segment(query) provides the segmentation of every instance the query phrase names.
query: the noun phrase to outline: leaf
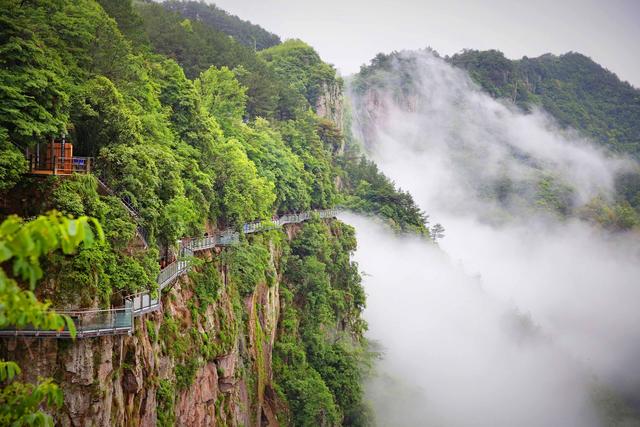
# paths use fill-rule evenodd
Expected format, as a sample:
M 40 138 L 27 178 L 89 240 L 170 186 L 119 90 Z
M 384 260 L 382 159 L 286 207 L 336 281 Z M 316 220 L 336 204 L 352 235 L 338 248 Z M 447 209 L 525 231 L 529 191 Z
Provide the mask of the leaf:
M 1 263 L 9 259 L 13 256 L 13 253 L 6 244 L 5 242 L 0 242 L 0 263 Z
M 15 376 L 20 374 L 21 370 L 19 366 L 14 362 L 10 361 L 6 361 L 0 360 L 0 381 L 12 381 Z

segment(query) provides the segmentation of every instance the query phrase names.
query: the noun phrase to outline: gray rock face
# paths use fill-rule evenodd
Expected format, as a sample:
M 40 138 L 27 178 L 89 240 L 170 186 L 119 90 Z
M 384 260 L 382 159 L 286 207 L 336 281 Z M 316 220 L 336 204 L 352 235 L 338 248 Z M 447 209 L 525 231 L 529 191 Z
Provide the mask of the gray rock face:
M 333 122 L 338 129 L 343 130 L 344 116 L 343 91 L 339 84 L 331 84 L 323 83 L 322 89 L 316 103 L 315 110 L 318 115 Z M 341 154 L 344 147 L 340 147 L 340 152 Z

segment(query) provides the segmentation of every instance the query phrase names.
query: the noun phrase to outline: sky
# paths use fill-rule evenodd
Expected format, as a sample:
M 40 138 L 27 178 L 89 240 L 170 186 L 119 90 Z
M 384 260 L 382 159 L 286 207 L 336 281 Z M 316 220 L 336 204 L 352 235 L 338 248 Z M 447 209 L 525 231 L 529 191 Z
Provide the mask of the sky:
M 549 52 L 557 54 L 574 51 L 587 55 L 636 87 L 640 87 L 640 0 L 362 0 L 217 0 L 213 2 L 223 9 L 244 19 L 260 25 L 283 38 L 300 38 L 316 48 L 325 61 L 333 63 L 344 76 L 357 72 L 362 64 L 368 63 L 378 52 L 431 47 L 443 55 L 450 55 L 465 48 L 480 49 L 500 49 L 509 58 L 515 59 L 525 56 L 533 57 Z

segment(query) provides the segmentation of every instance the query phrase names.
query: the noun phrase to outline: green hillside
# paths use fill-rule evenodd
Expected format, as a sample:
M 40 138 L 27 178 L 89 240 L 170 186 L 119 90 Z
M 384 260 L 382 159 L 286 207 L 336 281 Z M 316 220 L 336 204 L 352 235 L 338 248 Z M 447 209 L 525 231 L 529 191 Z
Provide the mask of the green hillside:
M 582 54 L 572 52 L 558 56 L 548 54 L 535 58 L 523 58 L 519 60 L 510 60 L 497 50 L 483 51 L 467 50 L 446 59 L 454 65 L 466 69 L 474 80 L 494 97 L 509 99 L 527 111 L 534 105 L 541 106 L 563 125 L 575 128 L 614 151 L 640 157 L 640 90 L 619 79 L 616 75 Z
M 230 36 L 243 45 L 256 50 L 260 50 L 265 49 L 280 43 L 280 38 L 276 35 L 259 26 L 246 21 L 219 8 L 214 4 L 201 1 L 182 1 L 172 0 L 162 3 L 166 8 L 179 13 L 183 16 L 194 21 L 199 21 L 213 28 Z

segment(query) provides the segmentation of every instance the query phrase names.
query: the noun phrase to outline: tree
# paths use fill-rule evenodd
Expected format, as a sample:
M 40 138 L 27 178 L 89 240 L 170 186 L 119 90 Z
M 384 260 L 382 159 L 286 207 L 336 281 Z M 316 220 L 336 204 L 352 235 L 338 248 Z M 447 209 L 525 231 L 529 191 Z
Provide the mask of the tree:
M 249 158 L 256 166 L 259 174 L 274 184 L 276 197 L 276 207 L 279 212 L 299 211 L 308 209 L 311 201 L 311 176 L 304 168 L 304 164 L 301 159 L 292 152 L 285 144 L 280 134 L 271 128 L 268 121 L 258 118 L 251 127 L 243 126 L 239 135 Z
M 441 224 L 437 223 L 431 227 L 430 233 L 434 242 L 437 242 L 437 240 L 443 238 L 445 229 L 444 228 Z
M 67 110 L 69 98 L 65 90 L 68 83 L 64 76 L 60 59 L 56 52 L 48 47 L 32 29 L 28 22 L 29 12 L 18 5 L 18 1 L 0 0 L 0 100 L 0 128 L 5 128 L 11 141 L 24 144 L 31 143 L 38 138 L 64 131 L 68 117 Z
M 195 83 L 197 89 L 200 94 L 204 108 L 222 125 L 223 129 L 227 130 L 241 121 L 244 114 L 247 100 L 246 88 L 240 85 L 233 72 L 226 67 L 218 69 L 212 65 L 209 69 L 202 73 Z
M 214 188 L 217 193 L 216 204 L 213 214 L 218 218 L 222 218 L 225 224 L 239 224 L 259 218 L 268 218 L 271 212 L 271 208 L 275 200 L 274 184 L 259 176 L 255 164 L 249 160 L 241 144 L 234 138 L 219 144 L 216 144 L 213 161 L 214 168 L 217 172 Z
M 36 328 L 48 330 L 61 330 L 66 326 L 75 337 L 74 323 L 69 317 L 60 315 L 50 308 L 50 303 L 38 301 L 33 292 L 36 284 L 43 274 L 39 261 L 40 257 L 61 248 L 64 254 L 72 254 L 82 243 L 86 246 L 93 243 L 97 234 L 99 241 L 104 239 L 100 225 L 96 221 L 86 217 L 71 219 L 54 212 L 46 216 L 41 216 L 31 222 L 25 222 L 16 216 L 11 216 L 0 224 L 0 263 L 12 263 L 11 276 L 0 268 L 0 328 L 12 327 L 19 328 L 30 325 Z M 26 425 L 54 426 L 52 418 L 41 410 L 41 406 L 60 406 L 62 402 L 62 393 L 50 378 L 35 384 L 27 384 L 15 381 L 15 377 L 21 373 L 20 367 L 14 362 L 0 360 L 0 424 L 17 426 Z M 18 284 L 18 280 L 28 283 L 28 289 L 21 288 Z
M 7 135 L 6 130 L 0 127 L 0 193 L 5 192 L 13 188 L 20 179 L 23 173 L 27 172 L 27 163 L 25 157 L 18 149 L 7 142 Z

